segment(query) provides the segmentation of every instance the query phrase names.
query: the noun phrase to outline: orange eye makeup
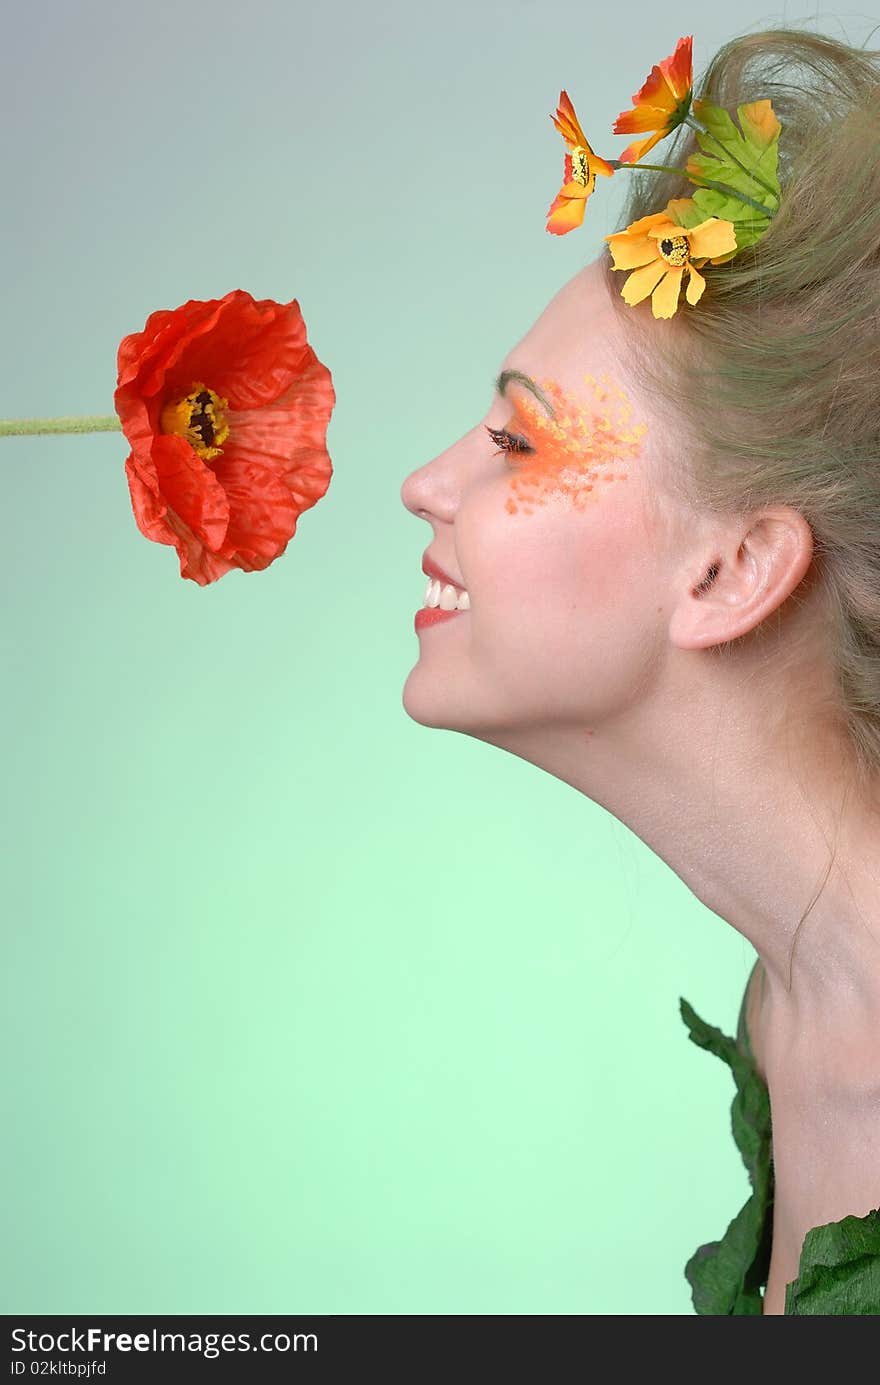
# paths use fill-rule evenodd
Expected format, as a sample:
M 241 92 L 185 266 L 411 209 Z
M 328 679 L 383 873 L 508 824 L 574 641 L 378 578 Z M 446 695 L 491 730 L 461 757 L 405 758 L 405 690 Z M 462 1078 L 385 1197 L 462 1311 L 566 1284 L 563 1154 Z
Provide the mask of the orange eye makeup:
M 526 512 L 560 498 L 580 510 L 603 493 L 605 483 L 627 479 L 626 463 L 641 454 L 643 438 L 649 426 L 645 423 L 632 424 L 632 407 L 625 393 L 604 372 L 599 382 L 593 375 L 584 375 L 587 399 L 574 400 L 553 381 L 538 382 L 554 406 L 554 418 L 550 417 L 533 398 L 511 398 L 516 416 L 532 452 L 519 451 L 510 459 L 514 467 L 510 480 L 511 495 L 504 504 L 509 513 Z

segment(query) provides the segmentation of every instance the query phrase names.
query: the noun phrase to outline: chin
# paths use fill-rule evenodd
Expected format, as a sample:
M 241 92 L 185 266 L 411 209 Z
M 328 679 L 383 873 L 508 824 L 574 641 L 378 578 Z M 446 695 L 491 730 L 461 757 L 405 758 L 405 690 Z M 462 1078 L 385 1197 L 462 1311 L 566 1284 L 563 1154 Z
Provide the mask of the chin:
M 403 688 L 401 700 L 404 710 L 413 721 L 425 727 L 450 730 L 462 730 L 449 706 L 449 699 L 445 697 L 442 688 L 437 688 L 436 681 L 430 686 L 426 686 L 428 679 L 424 680 L 421 686 L 416 686 L 417 681 L 413 671 Z
M 532 725 L 510 711 L 505 716 L 499 707 L 475 709 L 473 698 L 462 704 L 462 690 L 451 682 L 447 687 L 442 680 L 430 675 L 424 670 L 425 676 L 420 679 L 418 664 L 411 672 L 402 691 L 402 706 L 412 720 L 425 727 L 460 733 L 503 748 L 512 744 L 533 729 Z

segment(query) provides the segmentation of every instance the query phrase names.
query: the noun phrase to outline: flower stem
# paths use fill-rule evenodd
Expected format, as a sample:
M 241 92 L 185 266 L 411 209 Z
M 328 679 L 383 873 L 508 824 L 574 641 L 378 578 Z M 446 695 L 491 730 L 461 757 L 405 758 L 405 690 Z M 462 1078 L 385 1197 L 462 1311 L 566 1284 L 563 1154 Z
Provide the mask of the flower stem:
M 688 175 L 697 187 L 707 187 L 729 195 L 761 212 L 764 216 L 772 218 L 774 214 L 772 210 L 738 190 L 727 185 L 707 178 L 702 178 L 698 184 L 693 176 Z
M 702 134 L 713 140 L 715 144 L 753 180 L 764 188 L 777 201 L 778 195 L 775 189 L 767 183 L 753 170 L 745 166 L 729 147 L 689 115 L 684 117 L 684 123 L 697 132 Z
M 121 431 L 121 423 L 117 415 L 106 416 L 64 417 L 49 419 L 18 419 L 0 420 L 0 436 L 69 433 L 86 433 L 112 431 Z
M 618 160 L 607 160 L 615 170 L 622 169 L 638 170 L 642 169 L 685 174 L 685 170 L 674 166 L 658 165 L 642 162 L 636 163 L 626 162 Z
M 617 169 L 631 169 L 637 171 L 641 169 L 677 173 L 688 179 L 698 187 L 708 187 L 722 192 L 734 198 L 753 207 L 765 216 L 772 217 L 774 213 L 768 208 L 739 190 L 720 182 L 699 176 L 700 182 L 684 168 L 679 167 L 644 163 L 632 163 L 608 160 Z

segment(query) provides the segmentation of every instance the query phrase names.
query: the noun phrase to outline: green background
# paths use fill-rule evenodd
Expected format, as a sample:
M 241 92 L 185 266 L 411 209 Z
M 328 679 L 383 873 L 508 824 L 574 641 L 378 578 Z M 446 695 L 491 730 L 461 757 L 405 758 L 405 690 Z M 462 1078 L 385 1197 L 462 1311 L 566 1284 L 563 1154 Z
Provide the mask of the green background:
M 729 1131 L 730 1072 L 688 1041 L 677 997 L 731 1033 L 754 952 L 623 825 L 564 783 L 479 741 L 414 723 L 400 695 L 419 648 L 412 621 L 427 584 L 419 565 L 432 531 L 401 506 L 401 481 L 485 415 L 498 366 L 562 284 L 599 253 L 617 221 L 626 176 L 598 187 L 582 229 L 561 239 L 545 233 L 546 212 L 560 185 L 564 147 L 549 118 L 565 86 L 598 152 L 614 158 L 629 139 L 607 133 L 651 68 L 692 31 L 696 80 L 720 43 L 738 33 L 792 21 L 863 43 L 871 17 L 708 4 L 595 10 L 573 3 L 310 5 L 176 3 L 126 7 L 104 0 L 10 13 L 2 65 L 4 159 L 2 417 L 111 413 L 117 343 L 156 310 L 245 288 L 258 298 L 299 299 L 313 347 L 331 370 L 338 399 L 327 436 L 335 477 L 281 558 L 263 573 L 232 572 L 206 589 L 180 578 L 177 554 L 142 537 L 130 511 L 123 436 L 3 438 L 4 702 L 3 1313 L 692 1314 L 683 1265 L 698 1244 L 719 1237 L 750 1191 Z

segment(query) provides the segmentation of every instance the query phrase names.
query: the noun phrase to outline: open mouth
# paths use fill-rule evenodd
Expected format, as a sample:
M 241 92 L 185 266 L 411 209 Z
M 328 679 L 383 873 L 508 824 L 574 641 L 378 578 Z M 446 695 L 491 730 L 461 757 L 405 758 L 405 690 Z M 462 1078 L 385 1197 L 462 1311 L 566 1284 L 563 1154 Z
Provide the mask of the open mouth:
M 446 622 L 466 612 L 455 609 L 447 611 L 439 607 L 433 608 L 422 607 L 416 612 L 415 621 L 415 630 L 419 631 L 433 625 Z
M 439 580 L 429 579 L 425 593 L 423 609 L 439 609 L 446 611 L 470 609 L 470 598 L 467 590 L 458 588 L 452 584 L 442 584 Z

